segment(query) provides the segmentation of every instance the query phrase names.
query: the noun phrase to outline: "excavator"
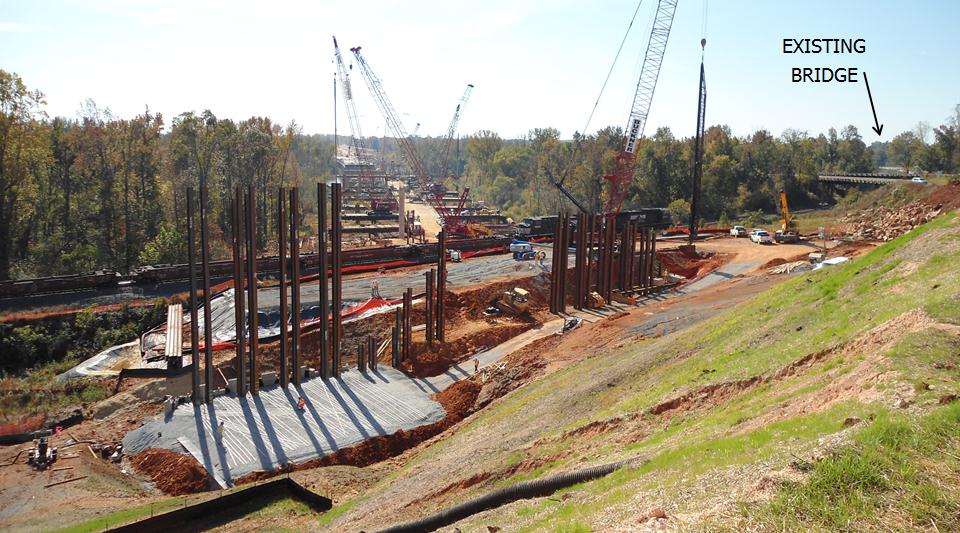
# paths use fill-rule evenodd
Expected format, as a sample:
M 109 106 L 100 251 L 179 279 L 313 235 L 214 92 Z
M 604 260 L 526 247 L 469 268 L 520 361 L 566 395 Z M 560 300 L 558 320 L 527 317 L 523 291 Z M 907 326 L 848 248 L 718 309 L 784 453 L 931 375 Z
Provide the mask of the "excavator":
M 774 237 L 775 242 L 780 243 L 797 243 L 799 239 L 798 225 L 791 213 L 785 191 L 781 189 L 778 196 L 781 215 L 781 229 L 776 231 Z

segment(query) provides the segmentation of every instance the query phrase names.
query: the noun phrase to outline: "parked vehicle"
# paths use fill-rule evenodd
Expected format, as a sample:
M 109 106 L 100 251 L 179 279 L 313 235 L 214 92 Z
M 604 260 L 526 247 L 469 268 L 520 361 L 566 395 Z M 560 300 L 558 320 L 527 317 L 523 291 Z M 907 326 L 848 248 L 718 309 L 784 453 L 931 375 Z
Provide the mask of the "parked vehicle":
M 911 182 L 919 184 L 928 184 L 928 181 L 924 178 L 918 176 L 911 179 Z
M 773 244 L 774 241 L 771 235 L 767 231 L 763 230 L 755 230 L 751 235 L 751 240 L 756 243 L 761 244 Z
M 747 237 L 748 233 L 747 229 L 743 226 L 735 225 L 730 230 L 730 234 L 735 237 Z

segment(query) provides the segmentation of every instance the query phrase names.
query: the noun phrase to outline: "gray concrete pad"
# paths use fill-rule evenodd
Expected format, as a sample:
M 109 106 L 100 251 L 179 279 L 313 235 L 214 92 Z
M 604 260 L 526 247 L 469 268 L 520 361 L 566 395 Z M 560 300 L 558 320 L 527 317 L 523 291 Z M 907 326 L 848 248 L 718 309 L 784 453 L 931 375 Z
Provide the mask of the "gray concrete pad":
M 187 404 L 179 406 L 169 418 L 150 421 L 127 435 L 122 441 L 127 452 L 135 453 L 154 446 L 193 454 L 214 478 L 219 477 L 229 486 L 236 478 L 257 470 L 270 470 L 290 462 L 301 462 L 316 458 L 375 436 L 391 434 L 401 429 L 409 429 L 439 420 L 446 415 L 441 405 L 429 398 L 433 391 L 425 391 L 401 372 L 382 366 L 378 371 L 362 374 L 354 370 L 343 373 L 341 378 L 326 381 L 316 378 L 303 383 L 301 388 L 275 386 L 262 390 L 258 396 L 247 395 L 241 399 L 233 395 L 216 397 L 211 404 L 197 407 Z M 307 401 L 303 412 L 296 407 L 300 395 Z M 186 451 L 181 438 L 192 444 Z M 225 425 L 223 435 L 218 429 L 221 422 Z
M 743 273 L 758 267 L 760 263 L 750 262 L 738 262 L 726 264 L 719 269 L 706 275 L 700 279 L 682 288 L 680 292 L 687 293 L 692 293 L 706 288 L 720 282 L 729 280 Z

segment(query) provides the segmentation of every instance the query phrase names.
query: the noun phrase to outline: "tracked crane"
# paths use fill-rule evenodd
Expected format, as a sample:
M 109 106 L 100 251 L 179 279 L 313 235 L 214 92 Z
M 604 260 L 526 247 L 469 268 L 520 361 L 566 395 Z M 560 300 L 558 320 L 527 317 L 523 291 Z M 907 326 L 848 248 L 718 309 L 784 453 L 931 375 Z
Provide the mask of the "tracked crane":
M 454 209 L 447 207 L 444 200 L 445 188 L 441 179 L 435 182 L 431 180 L 425 170 L 410 136 L 406 132 L 398 114 L 389 99 L 380 80 L 361 53 L 361 47 L 354 47 L 350 49 L 354 56 L 363 78 L 388 125 L 396 137 L 405 160 L 415 175 L 419 184 L 428 185 L 430 189 L 428 200 L 439 216 L 447 234 L 453 237 L 467 236 L 471 235 L 470 229 L 461 223 L 460 216 L 461 207 Z
M 610 193 L 604 208 L 607 213 L 619 213 L 633 178 L 636 165 L 636 149 L 643 136 L 645 127 L 670 33 L 678 0 L 659 0 L 634 98 L 633 104 L 628 120 L 622 150 L 617 156 L 615 170 L 604 178 L 610 182 Z
M 616 158 L 615 168 L 611 174 L 603 177 L 609 182 L 609 194 L 603 210 L 609 215 L 615 215 L 619 213 L 632 181 L 636 165 L 636 150 L 643 137 L 644 130 L 657 83 L 662 62 L 671 30 L 678 0 L 659 0 L 650 34 L 623 141 L 623 146 Z M 564 185 L 564 177 L 554 183 L 560 191 L 583 212 L 589 211 L 582 203 L 578 201 Z

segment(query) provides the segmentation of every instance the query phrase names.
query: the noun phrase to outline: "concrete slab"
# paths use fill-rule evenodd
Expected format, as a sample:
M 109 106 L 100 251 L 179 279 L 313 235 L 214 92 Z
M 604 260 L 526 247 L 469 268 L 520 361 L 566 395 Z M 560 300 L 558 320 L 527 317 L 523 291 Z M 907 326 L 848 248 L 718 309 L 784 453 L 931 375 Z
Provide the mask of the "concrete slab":
M 717 283 L 731 279 L 737 276 L 760 266 L 759 263 L 751 262 L 736 262 L 724 265 L 721 268 L 682 288 L 680 292 L 687 293 L 692 293 L 704 289 Z
M 351 370 L 335 380 L 313 379 L 303 383 L 301 388 L 275 386 L 261 391 L 260 396 L 220 396 L 208 405 L 196 407 L 188 404 L 178 407 L 169 418 L 150 421 L 123 438 L 125 450 L 133 454 L 153 446 L 182 452 L 182 437 L 197 445 L 191 451 L 212 476 L 219 477 L 229 486 L 234 479 L 257 470 L 269 470 L 290 462 L 302 462 L 322 456 L 375 436 L 391 434 L 401 429 L 409 429 L 439 420 L 446 414 L 441 405 L 429 398 L 433 391 L 425 392 L 401 372 L 381 366 L 379 371 L 364 374 Z M 296 407 L 300 395 L 307 401 L 303 412 Z M 223 422 L 222 435 L 219 429 Z

